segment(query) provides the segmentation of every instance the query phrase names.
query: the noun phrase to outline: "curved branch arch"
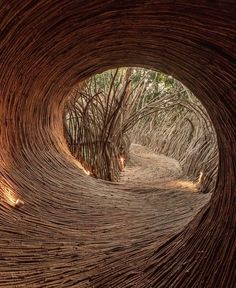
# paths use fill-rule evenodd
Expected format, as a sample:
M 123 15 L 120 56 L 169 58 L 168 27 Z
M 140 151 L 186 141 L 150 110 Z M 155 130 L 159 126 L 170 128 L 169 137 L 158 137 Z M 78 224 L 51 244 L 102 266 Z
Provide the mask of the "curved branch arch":
M 3 0 L 1 7 L 0 116 L 1 121 L 0 140 L 1 196 L 3 200 L 0 209 L 1 248 L 2 256 L 0 260 L 1 287 L 27 287 L 60 287 L 146 287 L 233 287 L 235 279 L 235 188 L 236 134 L 234 124 L 236 117 L 236 51 L 235 46 L 236 6 L 234 1 L 188 3 L 176 1 L 124 1 L 100 0 L 84 1 L 68 0 L 32 1 L 28 0 L 12 1 Z M 112 248 L 105 242 L 116 243 L 123 217 L 130 219 L 134 212 L 145 219 L 144 225 L 150 225 L 144 213 L 139 214 L 140 205 L 132 211 L 122 206 L 127 196 L 116 199 L 116 210 L 112 201 L 117 188 L 81 175 L 76 163 L 68 151 L 63 135 L 62 111 L 64 100 L 76 83 L 97 72 L 120 66 L 142 66 L 160 70 L 175 77 L 186 85 L 204 104 L 214 124 L 218 137 L 220 163 L 217 187 L 210 202 L 184 230 L 162 245 L 145 242 L 146 247 L 136 251 L 140 260 L 135 267 L 129 257 L 135 252 L 132 248 L 113 246 L 120 251 L 113 262 L 104 260 L 105 253 L 112 255 Z M 10 209 L 5 200 L 6 186 L 14 198 L 16 194 L 26 203 L 20 210 Z M 117 223 L 118 235 L 109 230 L 106 237 L 101 234 L 108 221 L 104 211 Z M 140 244 L 143 235 L 140 230 Z

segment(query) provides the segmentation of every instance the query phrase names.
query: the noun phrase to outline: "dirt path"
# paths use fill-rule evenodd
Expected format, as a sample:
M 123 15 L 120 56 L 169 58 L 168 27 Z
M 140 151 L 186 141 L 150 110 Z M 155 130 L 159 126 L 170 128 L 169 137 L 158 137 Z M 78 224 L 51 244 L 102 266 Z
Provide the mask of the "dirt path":
M 143 187 L 151 187 L 167 189 L 176 189 L 186 191 L 198 192 L 198 183 L 188 180 L 184 177 L 182 169 L 178 161 L 176 160 L 161 154 L 157 154 L 153 152 L 148 148 L 138 144 L 132 144 L 130 151 L 130 159 L 127 164 L 124 170 L 121 174 L 120 184 L 136 187 L 141 185 Z
M 146 183 L 153 181 L 160 180 L 164 178 L 165 179 L 180 177 L 182 173 L 181 165 L 175 160 L 166 156 L 157 154 L 148 149 L 148 148 L 138 144 L 132 144 L 130 150 L 130 159 L 122 174 L 121 183 L 135 183 L 133 182 Z

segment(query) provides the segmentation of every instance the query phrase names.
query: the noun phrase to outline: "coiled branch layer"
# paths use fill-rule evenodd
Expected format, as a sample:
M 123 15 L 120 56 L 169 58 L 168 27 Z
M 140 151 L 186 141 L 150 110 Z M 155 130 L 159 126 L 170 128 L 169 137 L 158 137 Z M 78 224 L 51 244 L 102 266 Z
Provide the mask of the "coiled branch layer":
M 30 0 L 14 1 L 2 0 L 1 4 L 0 89 L 0 176 L 1 185 L 0 228 L 1 232 L 0 247 L 0 287 L 134 287 L 145 288 L 150 287 L 227 288 L 235 287 L 235 240 L 236 134 L 235 130 L 236 92 L 236 51 L 235 46 L 236 8 L 235 1 L 197 1 L 120 1 Z M 67 148 L 63 134 L 62 108 L 65 100 L 74 85 L 95 73 L 117 66 L 142 66 L 160 70 L 175 77 L 187 86 L 202 102 L 212 119 L 218 138 L 220 164 L 217 185 L 210 201 L 182 232 L 178 230 L 186 224 L 182 213 L 189 213 L 182 200 L 168 211 L 168 217 L 173 216 L 167 230 L 158 229 L 157 223 L 162 221 L 154 206 L 128 191 L 120 191 L 119 186 L 107 184 L 81 175 L 76 163 Z M 17 207 L 16 198 L 25 202 L 22 207 Z M 178 226 L 174 212 L 178 213 Z M 179 231 L 175 236 L 169 238 L 175 231 Z

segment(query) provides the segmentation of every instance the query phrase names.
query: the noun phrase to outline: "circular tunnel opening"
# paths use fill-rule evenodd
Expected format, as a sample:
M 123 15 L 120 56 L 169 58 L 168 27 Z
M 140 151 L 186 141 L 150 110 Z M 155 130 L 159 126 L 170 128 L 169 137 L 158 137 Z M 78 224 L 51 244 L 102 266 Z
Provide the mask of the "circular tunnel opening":
M 120 181 L 136 179 L 137 183 L 141 186 L 150 181 L 158 183 L 157 179 L 162 180 L 163 186 L 176 185 L 176 189 L 186 189 L 190 191 L 200 191 L 204 193 L 212 192 L 215 188 L 218 166 L 218 151 L 216 135 L 212 122 L 200 101 L 183 84 L 172 77 L 160 72 L 136 67 L 123 67 L 110 70 L 94 75 L 75 86 L 69 96 L 64 108 L 64 134 L 70 151 L 80 164 L 83 171 L 88 175 L 101 179 L 111 181 Z M 135 169 L 135 161 L 132 157 L 139 163 Z M 164 183 L 166 178 L 169 184 Z M 166 159 L 160 156 L 166 155 Z M 125 168 L 128 163 L 128 170 Z M 142 158 L 144 162 L 142 168 Z

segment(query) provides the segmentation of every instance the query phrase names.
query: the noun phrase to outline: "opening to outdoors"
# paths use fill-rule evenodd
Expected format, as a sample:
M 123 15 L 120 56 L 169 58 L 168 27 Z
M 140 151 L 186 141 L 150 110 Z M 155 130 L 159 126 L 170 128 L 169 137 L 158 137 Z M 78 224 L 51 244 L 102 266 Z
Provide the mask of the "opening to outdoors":
M 64 117 L 64 133 L 69 148 L 72 154 L 80 163 L 83 170 L 87 175 L 105 180 L 139 186 L 153 185 L 167 189 L 184 190 L 203 193 L 208 193 L 214 191 L 218 166 L 218 150 L 216 136 L 212 123 L 205 109 L 198 99 L 181 83 L 172 77 L 157 71 L 134 67 L 128 67 L 109 70 L 91 77 L 85 81 L 78 84 L 71 93 L 65 106 Z

